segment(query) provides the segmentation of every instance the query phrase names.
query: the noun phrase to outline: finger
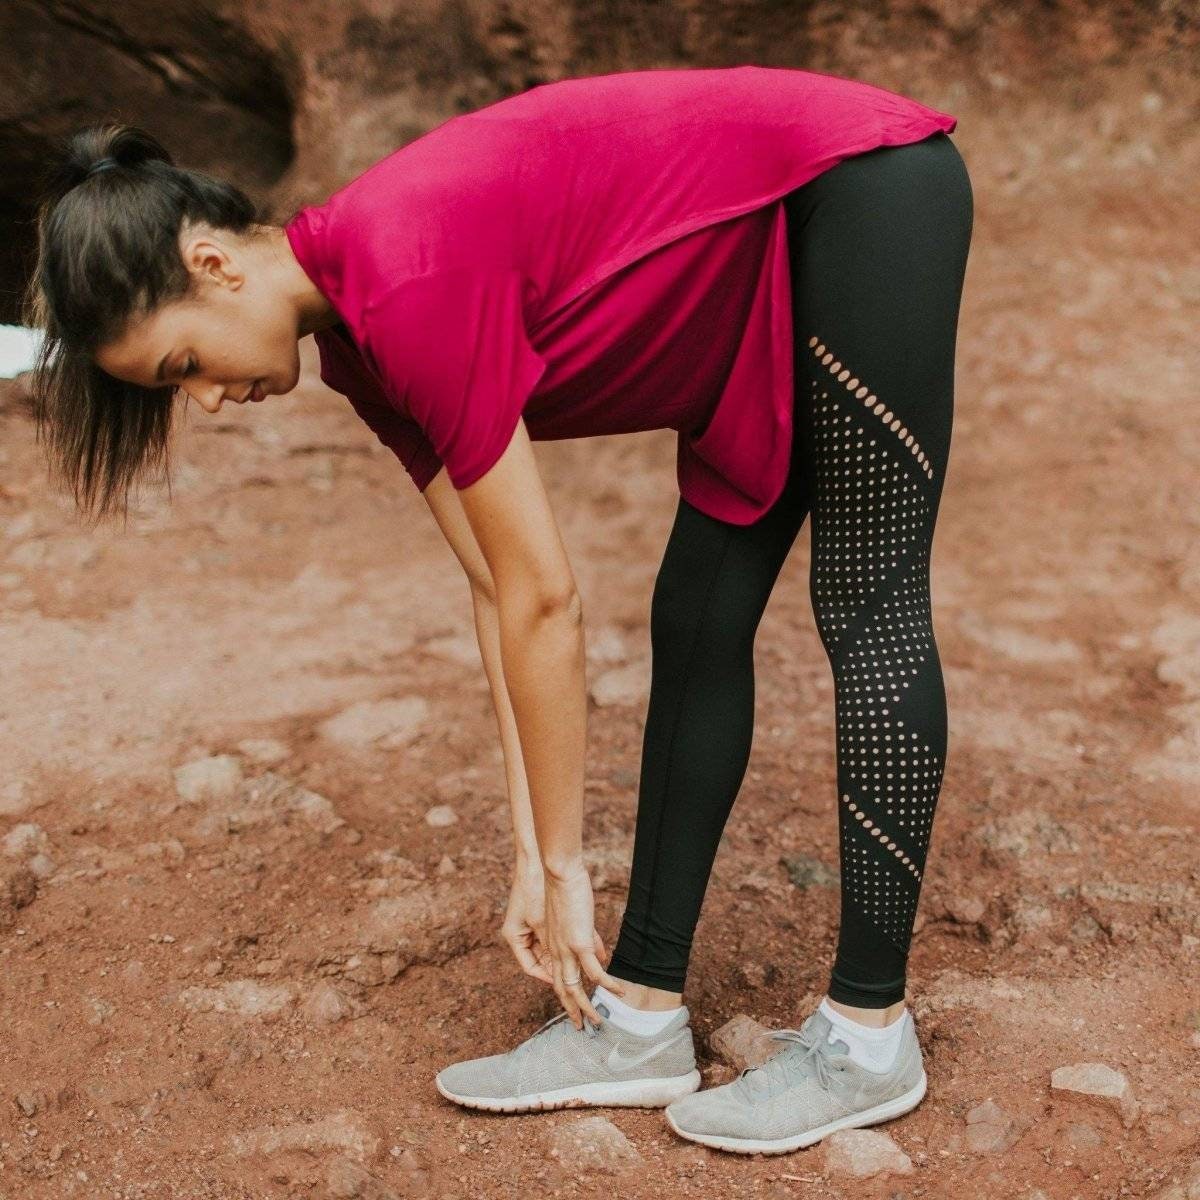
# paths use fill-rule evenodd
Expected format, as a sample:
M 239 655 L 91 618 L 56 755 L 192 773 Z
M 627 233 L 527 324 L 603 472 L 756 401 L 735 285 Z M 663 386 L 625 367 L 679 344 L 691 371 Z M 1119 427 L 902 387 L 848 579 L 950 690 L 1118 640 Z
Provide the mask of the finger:
M 594 954 L 586 954 L 581 955 L 581 964 L 585 974 L 595 983 L 601 984 L 607 989 L 618 995 L 624 994 L 625 990 L 624 982 L 607 973 Z
M 593 947 L 598 957 L 603 958 L 607 958 L 607 954 L 602 936 L 598 930 L 594 930 L 593 939 Z
M 582 1020 L 579 1001 L 575 994 L 580 988 L 582 984 L 567 984 L 565 980 L 574 980 L 582 978 L 578 964 L 572 958 L 566 961 L 560 960 L 556 963 L 556 981 L 559 997 L 572 1022 L 576 1029 L 582 1030 Z
M 512 951 L 521 967 L 525 973 L 548 984 L 553 982 L 550 973 L 538 961 L 532 950 L 522 942 L 510 943 Z
M 571 989 L 572 996 L 584 1016 L 597 1026 L 603 1024 L 603 1019 L 593 1005 L 584 986 L 580 984 Z

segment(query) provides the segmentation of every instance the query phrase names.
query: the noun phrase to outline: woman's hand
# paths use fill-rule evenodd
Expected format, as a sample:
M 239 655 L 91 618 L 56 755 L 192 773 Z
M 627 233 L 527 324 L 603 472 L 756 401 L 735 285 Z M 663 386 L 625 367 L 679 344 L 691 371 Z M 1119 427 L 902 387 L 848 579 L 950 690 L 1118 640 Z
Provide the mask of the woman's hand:
M 553 980 L 549 967 L 550 952 L 545 933 L 545 903 L 543 866 L 536 859 L 531 862 L 519 859 L 515 868 L 505 919 L 501 927 L 501 933 L 525 973 L 553 987 Z
M 599 983 L 617 994 L 624 994 L 624 984 L 604 971 L 597 955 L 608 956 L 601 937 L 594 924 L 594 904 L 590 877 L 583 862 L 564 875 L 545 874 L 545 929 L 551 957 L 554 989 L 575 1027 L 582 1030 L 583 1015 L 599 1026 L 603 1021 L 588 998 L 591 987 Z

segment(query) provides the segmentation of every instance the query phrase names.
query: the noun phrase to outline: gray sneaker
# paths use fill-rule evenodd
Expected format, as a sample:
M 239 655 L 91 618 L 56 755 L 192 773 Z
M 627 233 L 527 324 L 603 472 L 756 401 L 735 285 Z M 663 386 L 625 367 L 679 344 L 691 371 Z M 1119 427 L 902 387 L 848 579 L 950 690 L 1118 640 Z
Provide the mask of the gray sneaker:
M 779 1030 L 772 1037 L 794 1043 L 757 1068 L 747 1068 L 733 1082 L 677 1100 L 665 1110 L 666 1121 L 680 1136 L 714 1148 L 743 1153 L 779 1154 L 805 1147 L 838 1130 L 883 1122 L 915 1108 L 926 1092 L 926 1075 L 911 1013 L 905 1012 L 900 1048 L 894 1066 L 884 1074 L 867 1070 L 849 1059 L 846 1041 L 827 1041 L 832 1022 L 817 1009 L 798 1030 Z
M 440 1094 L 459 1105 L 496 1112 L 515 1113 L 570 1107 L 603 1106 L 662 1107 L 698 1089 L 702 1080 L 695 1064 L 694 1045 L 686 1006 L 658 1035 L 642 1036 L 622 1029 L 609 1020 L 609 1010 L 600 1002 L 595 1007 L 605 1020 L 598 1027 L 585 1018 L 583 1030 L 576 1030 L 565 1011 L 550 1019 L 528 1039 L 509 1052 L 456 1063 L 440 1071 L 434 1079 Z

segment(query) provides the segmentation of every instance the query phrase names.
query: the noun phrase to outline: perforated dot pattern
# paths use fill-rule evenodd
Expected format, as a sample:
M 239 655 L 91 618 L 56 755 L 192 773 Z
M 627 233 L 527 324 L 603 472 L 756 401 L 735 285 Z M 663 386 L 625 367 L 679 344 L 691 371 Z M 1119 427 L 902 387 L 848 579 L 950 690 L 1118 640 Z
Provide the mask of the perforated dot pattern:
M 810 386 L 813 461 L 812 596 L 819 632 L 830 658 L 835 681 L 843 904 L 855 904 L 895 945 L 907 953 L 944 765 L 944 695 L 934 643 L 929 583 L 934 465 L 902 418 L 821 339 L 813 335 Z M 915 701 L 909 695 L 917 681 L 937 671 L 936 688 L 925 687 Z

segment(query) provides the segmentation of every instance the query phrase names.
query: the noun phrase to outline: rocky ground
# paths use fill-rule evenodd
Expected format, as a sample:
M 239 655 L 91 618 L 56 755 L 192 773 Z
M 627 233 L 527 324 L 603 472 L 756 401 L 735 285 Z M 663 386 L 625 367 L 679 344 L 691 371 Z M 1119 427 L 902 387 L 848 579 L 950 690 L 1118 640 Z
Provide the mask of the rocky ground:
M 50 488 L 19 385 L 0 390 L 0 760 L 0 1196 L 105 1198 L 650 1196 L 1149 1198 L 1200 1197 L 1200 869 L 1195 852 L 1200 778 L 1200 518 L 1195 499 L 1200 258 L 1185 230 L 1200 227 L 1194 90 L 1131 79 L 1088 107 L 1008 102 L 1000 76 L 943 103 L 962 117 L 958 141 L 974 177 L 977 217 L 960 333 L 954 446 L 934 556 L 935 625 L 951 698 L 950 754 L 920 907 L 908 995 L 925 1053 L 930 1092 L 912 1114 L 781 1158 L 731 1158 L 676 1139 L 656 1112 L 615 1110 L 503 1117 L 463 1113 L 439 1098 L 431 1077 L 448 1060 L 505 1049 L 556 1011 L 552 993 L 520 975 L 498 936 L 511 850 L 498 744 L 460 572 L 411 484 L 344 403 L 311 376 L 294 394 L 211 418 L 193 408 L 177 446 L 173 498 L 152 490 L 124 529 L 87 532 Z M 807 601 L 808 540 L 802 535 L 765 617 L 757 648 L 759 725 L 749 774 L 717 862 L 688 986 L 707 1084 L 725 1079 L 761 1047 L 759 1028 L 798 1024 L 823 993 L 838 919 L 832 684 Z M 601 925 L 611 944 L 619 922 L 633 826 L 651 587 L 676 501 L 671 433 L 537 447 L 585 599 L 592 698 L 587 830 Z

